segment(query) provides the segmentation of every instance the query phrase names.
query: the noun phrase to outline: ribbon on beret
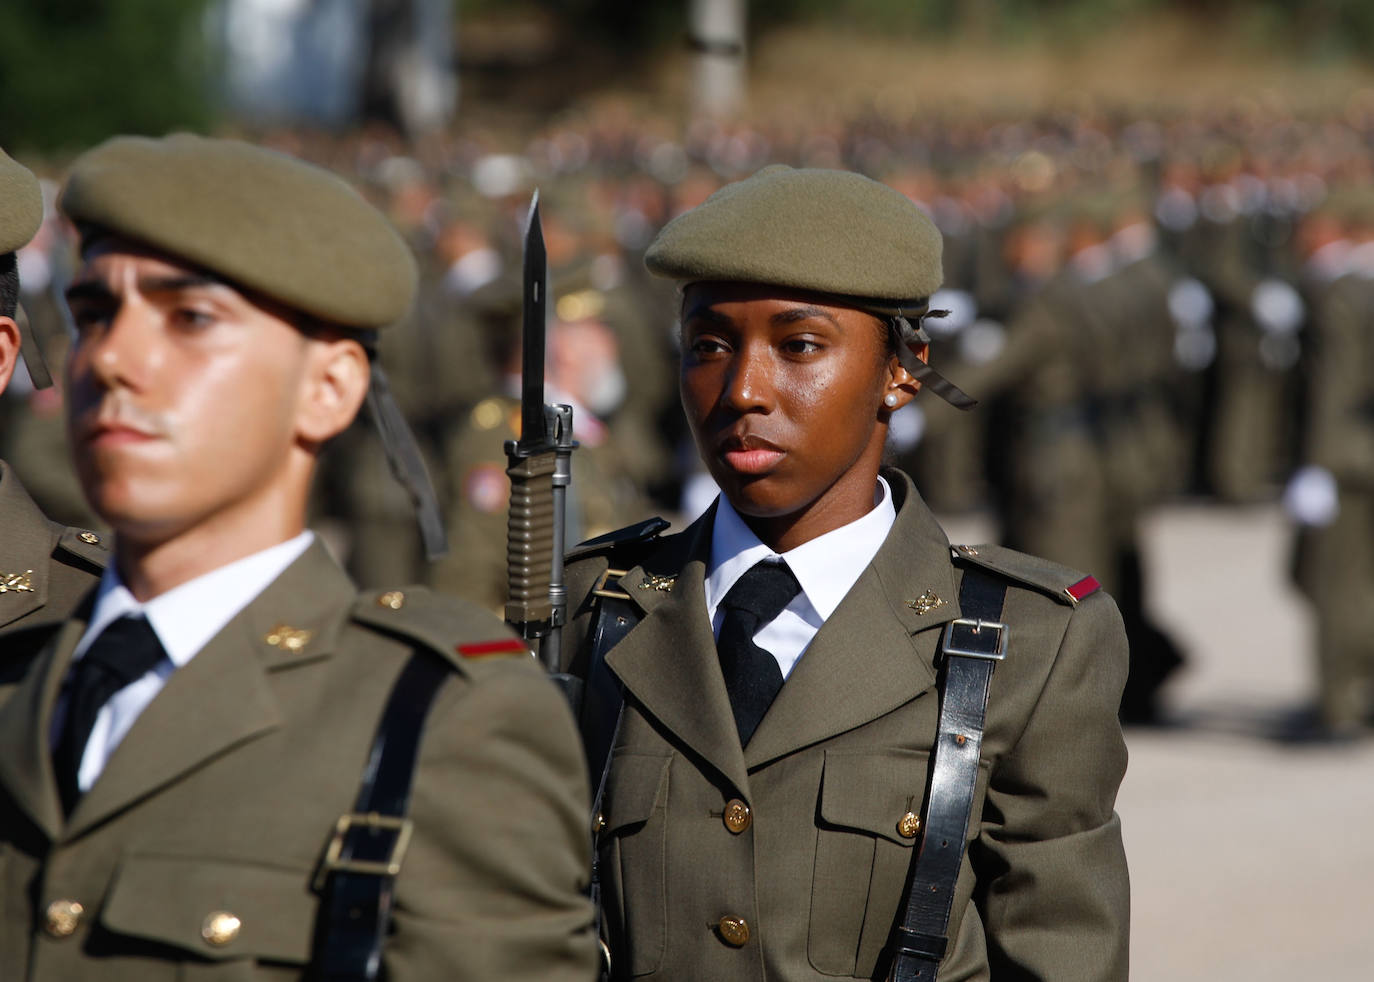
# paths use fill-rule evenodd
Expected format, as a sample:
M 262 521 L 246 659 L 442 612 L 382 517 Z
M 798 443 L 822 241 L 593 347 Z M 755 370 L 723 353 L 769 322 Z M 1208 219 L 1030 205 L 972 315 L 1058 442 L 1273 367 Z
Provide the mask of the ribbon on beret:
M 926 318 L 940 319 L 949 315 L 949 310 L 930 310 L 928 298 L 891 302 L 865 297 L 818 292 L 818 295 L 842 305 L 865 311 L 886 320 L 892 334 L 900 363 L 914 379 L 953 406 L 965 412 L 977 406 L 977 401 L 941 375 L 930 365 L 916 356 L 914 349 L 931 343 L 931 337 L 922 325 Z
M 368 411 L 379 433 L 390 470 L 411 499 L 428 559 L 433 562 L 448 553 L 447 537 L 436 494 L 415 438 L 391 392 L 388 379 L 380 364 L 373 358 L 371 368 L 371 379 L 367 396 Z

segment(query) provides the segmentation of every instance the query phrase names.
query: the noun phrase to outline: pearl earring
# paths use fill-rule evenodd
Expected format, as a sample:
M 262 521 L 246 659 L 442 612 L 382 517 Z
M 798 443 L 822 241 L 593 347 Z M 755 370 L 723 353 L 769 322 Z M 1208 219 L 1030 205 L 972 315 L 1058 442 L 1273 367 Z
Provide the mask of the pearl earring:
M 898 401 L 898 396 L 894 393 L 888 393 L 884 398 L 885 405 L 889 407 L 895 407 Z

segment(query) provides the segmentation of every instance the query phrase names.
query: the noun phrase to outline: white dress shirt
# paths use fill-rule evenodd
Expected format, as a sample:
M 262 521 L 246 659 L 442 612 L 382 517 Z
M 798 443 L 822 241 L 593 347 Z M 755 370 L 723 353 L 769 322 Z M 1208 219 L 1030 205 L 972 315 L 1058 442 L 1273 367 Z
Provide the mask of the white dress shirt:
M 144 603 L 138 602 L 121 580 L 114 563 L 107 565 L 97 592 L 90 623 L 75 648 L 68 683 L 75 666 L 103 630 L 121 617 L 145 617 L 164 648 L 167 656 L 142 677 L 117 692 L 99 711 L 79 767 L 78 786 L 83 793 L 93 785 L 114 751 L 143 710 L 153 701 L 175 669 L 187 664 L 227 623 L 254 599 L 312 544 L 315 535 L 308 530 L 289 540 L 233 562 L 180 585 Z M 50 737 L 54 749 L 59 741 L 65 721 L 67 696 L 64 690 L 55 709 Z
M 711 558 L 705 585 L 707 612 L 718 639 L 724 615 L 719 604 L 740 577 L 761 560 L 782 561 L 791 569 L 802 590 L 774 620 L 763 626 L 754 638 L 755 643 L 772 654 L 777 661 L 786 680 L 823 623 L 830 616 L 877 553 L 895 521 L 896 514 L 888 484 L 879 477 L 873 509 L 855 521 L 817 537 L 781 555 L 762 543 L 722 495 L 719 502 L 712 531 Z

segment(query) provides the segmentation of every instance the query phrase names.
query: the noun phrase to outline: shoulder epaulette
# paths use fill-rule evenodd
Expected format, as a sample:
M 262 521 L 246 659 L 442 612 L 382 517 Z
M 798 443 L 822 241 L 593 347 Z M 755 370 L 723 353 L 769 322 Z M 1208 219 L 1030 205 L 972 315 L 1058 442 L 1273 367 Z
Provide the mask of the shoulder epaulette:
M 59 548 L 90 565 L 97 572 L 102 571 L 109 561 L 109 545 L 107 537 L 86 529 L 68 527 L 61 530 L 58 542 Z
M 567 552 L 567 559 L 578 558 L 629 544 L 649 542 L 656 538 L 672 524 L 658 515 L 642 522 L 583 541 Z
M 1075 605 L 1102 588 L 1100 583 L 1092 576 L 1057 563 L 1000 546 L 982 544 L 975 546 L 961 545 L 951 546 L 954 559 L 965 561 L 1006 577 L 1045 594 L 1066 605 Z
M 422 586 L 409 586 L 402 589 L 365 591 L 359 595 L 351 612 L 354 620 L 385 632 L 428 647 L 456 666 L 462 666 L 467 660 L 502 655 L 530 655 L 529 649 L 500 621 L 488 611 L 458 598 L 437 594 Z

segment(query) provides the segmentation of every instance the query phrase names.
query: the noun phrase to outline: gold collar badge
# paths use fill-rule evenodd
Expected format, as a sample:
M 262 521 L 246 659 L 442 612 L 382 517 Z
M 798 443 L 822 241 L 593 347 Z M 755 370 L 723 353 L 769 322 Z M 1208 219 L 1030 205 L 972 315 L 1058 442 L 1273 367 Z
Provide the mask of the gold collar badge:
M 652 575 L 648 575 L 639 585 L 639 589 L 644 590 L 653 590 L 661 592 L 670 591 L 675 583 L 676 576 Z
M 301 652 L 313 637 L 313 632 L 309 630 L 296 629 L 284 624 L 279 624 L 263 639 L 266 643 L 286 652 L 293 654 Z
M 0 572 L 0 594 L 11 592 L 34 592 L 32 581 L 33 570 L 29 569 L 21 573 L 6 573 Z
M 946 605 L 946 601 L 927 590 L 918 599 L 906 601 L 906 606 L 915 611 L 918 616 L 923 615 Z

